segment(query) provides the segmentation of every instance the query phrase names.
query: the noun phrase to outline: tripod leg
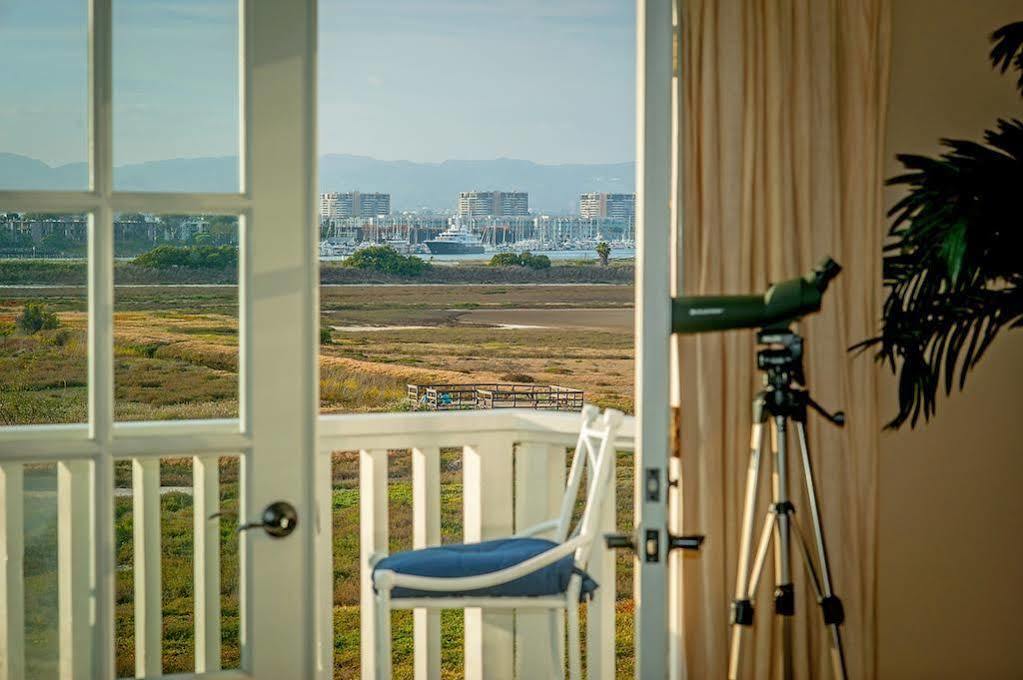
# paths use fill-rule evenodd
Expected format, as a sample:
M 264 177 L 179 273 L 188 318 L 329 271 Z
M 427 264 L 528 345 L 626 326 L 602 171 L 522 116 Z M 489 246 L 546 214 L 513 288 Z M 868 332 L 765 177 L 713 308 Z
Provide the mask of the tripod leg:
M 763 397 L 759 394 L 754 402 L 754 422 L 751 438 L 751 451 L 748 466 L 740 539 L 739 557 L 734 598 L 731 607 L 732 647 L 734 651 L 731 656 L 729 676 L 734 679 L 737 673 L 739 649 L 741 645 L 742 628 L 751 626 L 753 622 L 753 606 L 748 596 L 754 519 L 758 487 L 761 455 L 763 440 Z
M 774 545 L 776 589 L 775 594 L 775 613 L 781 618 L 781 677 L 787 680 L 793 677 L 792 615 L 794 614 L 794 590 L 791 578 L 790 523 L 791 503 L 788 496 L 787 445 L 787 418 L 783 415 L 774 415 L 775 456 L 773 476 L 774 506 L 777 540 Z
M 843 680 L 847 679 L 847 668 L 841 636 L 840 626 L 844 620 L 844 612 L 841 600 L 832 592 L 831 576 L 816 493 L 811 459 L 809 453 L 804 423 L 796 421 L 796 427 L 801 453 L 807 496 L 809 503 L 820 568 L 821 585 L 819 598 L 825 625 L 830 628 L 832 640 L 832 663 L 834 671 L 834 677 Z
M 796 537 L 805 568 L 809 576 L 818 601 L 819 602 L 823 597 L 819 576 L 810 551 L 809 544 L 800 524 L 794 514 L 791 518 L 792 532 Z
M 767 514 L 749 577 L 747 590 L 743 594 L 743 600 L 751 601 L 757 589 L 775 526 L 775 516 L 772 512 Z M 729 661 L 728 680 L 737 680 L 740 669 L 742 641 L 748 626 L 738 625 L 732 625 L 732 634 Z M 752 607 L 749 613 L 752 619 Z

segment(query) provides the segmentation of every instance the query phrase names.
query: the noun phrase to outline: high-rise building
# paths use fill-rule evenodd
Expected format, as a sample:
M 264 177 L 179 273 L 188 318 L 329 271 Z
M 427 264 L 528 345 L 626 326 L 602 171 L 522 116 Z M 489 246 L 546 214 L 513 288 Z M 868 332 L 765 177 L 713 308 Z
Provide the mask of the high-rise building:
M 478 191 L 469 191 L 460 193 L 458 203 L 458 214 L 467 217 L 500 216 L 528 216 L 528 192 Z
M 612 218 L 632 222 L 635 215 L 635 193 L 614 193 L 590 192 L 580 195 L 579 209 L 580 217 L 589 219 L 596 218 Z
M 357 191 L 343 193 L 333 192 L 321 194 L 320 213 L 321 219 L 356 217 L 366 218 L 390 214 L 390 193 L 362 193 Z

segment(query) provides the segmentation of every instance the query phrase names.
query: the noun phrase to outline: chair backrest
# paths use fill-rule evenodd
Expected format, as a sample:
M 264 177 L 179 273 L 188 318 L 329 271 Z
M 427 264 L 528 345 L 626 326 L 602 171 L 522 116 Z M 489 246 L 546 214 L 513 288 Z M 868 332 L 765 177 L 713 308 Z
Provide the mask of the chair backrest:
M 622 412 L 607 408 L 602 417 L 598 408 L 591 405 L 585 405 L 582 410 L 582 422 L 570 469 L 555 536 L 556 542 L 563 542 L 571 536 L 585 535 L 591 538 L 577 549 L 574 557 L 576 564 L 585 569 L 594 541 L 598 536 L 600 519 L 610 487 L 613 483 L 616 454 L 615 441 L 623 416 Z M 573 529 L 571 521 L 584 475 L 587 483 L 585 502 L 581 516 Z

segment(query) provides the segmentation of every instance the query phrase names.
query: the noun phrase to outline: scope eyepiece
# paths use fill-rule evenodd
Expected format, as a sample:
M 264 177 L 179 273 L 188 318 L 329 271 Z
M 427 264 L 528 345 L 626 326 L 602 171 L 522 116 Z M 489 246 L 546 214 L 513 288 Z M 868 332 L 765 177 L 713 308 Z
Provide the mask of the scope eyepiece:
M 820 293 L 824 293 L 830 282 L 842 271 L 842 266 L 829 256 L 823 259 L 811 272 L 814 278 L 815 285 Z

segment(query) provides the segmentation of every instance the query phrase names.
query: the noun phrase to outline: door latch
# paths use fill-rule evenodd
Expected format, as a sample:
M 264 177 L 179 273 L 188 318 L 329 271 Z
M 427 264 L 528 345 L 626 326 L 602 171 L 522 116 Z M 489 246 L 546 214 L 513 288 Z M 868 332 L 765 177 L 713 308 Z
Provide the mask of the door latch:
M 237 529 L 238 533 L 255 528 L 261 528 L 270 536 L 274 538 L 282 538 L 292 534 L 298 522 L 298 514 L 293 505 L 285 501 L 278 501 L 268 505 L 264 510 L 259 520 L 239 525 Z M 208 519 L 213 519 L 225 514 L 223 511 L 211 514 Z
M 634 534 L 610 533 L 604 535 L 605 543 L 609 549 L 627 549 L 635 552 L 648 563 L 658 562 L 660 555 L 660 531 L 651 528 L 645 531 L 643 541 L 637 541 Z M 704 535 L 686 535 L 678 536 L 668 533 L 668 550 L 680 549 L 694 551 L 699 549 L 704 540 Z

